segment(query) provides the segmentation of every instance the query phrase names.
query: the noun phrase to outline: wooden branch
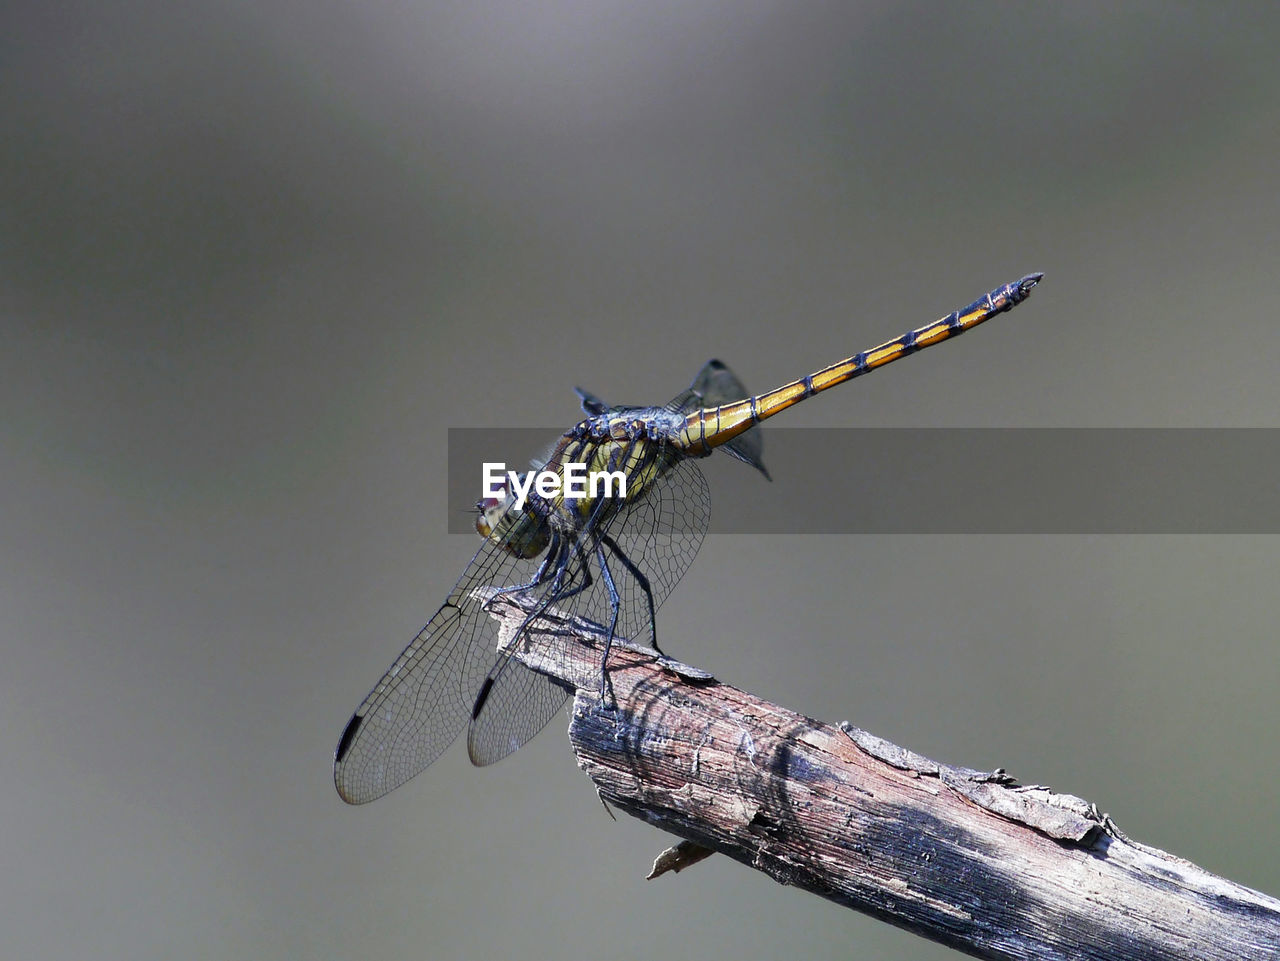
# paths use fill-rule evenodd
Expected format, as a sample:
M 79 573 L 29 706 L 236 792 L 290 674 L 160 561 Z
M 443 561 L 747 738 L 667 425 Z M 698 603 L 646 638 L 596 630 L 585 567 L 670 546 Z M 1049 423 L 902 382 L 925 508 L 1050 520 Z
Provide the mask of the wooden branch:
M 986 958 L 1189 959 L 1204 961 L 1280 958 L 1280 901 L 1216 876 L 1175 856 L 1129 840 L 1090 803 L 1042 787 L 1019 785 L 1001 771 L 986 773 L 940 764 L 847 725 L 828 726 L 718 682 L 706 674 L 614 640 L 608 674 L 612 696 L 600 699 L 600 630 L 586 621 L 562 619 L 553 611 L 533 623 L 513 653 L 525 664 L 576 691 L 569 736 L 579 763 L 609 804 L 688 840 L 655 862 L 653 875 L 682 868 L 716 850 L 773 877 L 971 954 Z M 528 613 L 508 597 L 491 602 L 507 647 Z

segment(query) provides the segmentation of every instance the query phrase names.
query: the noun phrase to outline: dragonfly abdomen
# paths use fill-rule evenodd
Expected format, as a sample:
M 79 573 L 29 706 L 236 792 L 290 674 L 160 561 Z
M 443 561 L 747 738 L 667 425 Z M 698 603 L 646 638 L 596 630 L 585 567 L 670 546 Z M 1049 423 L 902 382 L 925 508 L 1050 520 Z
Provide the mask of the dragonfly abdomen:
M 768 392 L 732 403 L 688 412 L 672 440 L 689 454 L 703 454 L 730 441 L 756 424 L 810 397 L 923 349 L 951 338 L 1021 303 L 1044 275 L 1036 272 L 997 288 L 970 304 L 932 323 Z

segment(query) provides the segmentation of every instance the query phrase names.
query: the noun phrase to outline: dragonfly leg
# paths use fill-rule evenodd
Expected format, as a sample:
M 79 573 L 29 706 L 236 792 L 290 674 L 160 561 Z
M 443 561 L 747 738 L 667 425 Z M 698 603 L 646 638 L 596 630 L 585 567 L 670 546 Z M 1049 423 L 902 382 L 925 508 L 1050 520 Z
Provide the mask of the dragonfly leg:
M 590 578 L 589 570 L 583 565 L 587 573 L 587 583 L 568 592 L 561 593 L 558 588 L 563 582 L 568 565 L 568 554 L 563 537 L 553 534 L 545 557 L 530 580 L 526 583 L 496 589 L 488 602 L 502 595 L 519 594 L 533 589 L 550 580 L 551 584 L 533 611 L 526 610 L 526 615 L 516 633 L 517 638 L 534 619 L 544 613 L 548 606 L 556 600 L 575 594 L 589 586 Z M 500 670 L 491 671 L 482 685 L 473 703 L 471 717 L 474 722 L 486 704 Z
M 583 579 L 580 583 L 568 590 L 563 589 L 564 579 L 569 570 L 569 553 L 565 551 L 563 559 L 558 563 L 556 578 L 552 586 L 547 593 L 547 601 L 538 609 L 541 614 L 548 604 L 559 602 L 577 595 L 588 589 L 594 583 L 587 558 L 578 539 L 574 539 L 572 547 L 578 558 Z
M 495 596 L 529 590 L 550 579 L 550 585 L 533 610 L 528 610 L 516 633 L 516 637 L 520 636 L 532 621 L 544 614 L 550 606 L 580 593 L 590 587 L 593 582 L 585 554 L 577 540 L 570 541 L 554 534 L 548 550 L 548 555 L 529 583 L 501 589 L 495 592 Z M 477 718 L 488 700 L 498 676 L 505 667 L 509 654 L 502 658 L 483 683 L 473 703 L 471 717 L 473 721 Z M 583 580 L 568 590 L 564 590 L 566 575 L 570 570 L 570 546 L 579 559 Z M 553 561 L 555 565 L 553 573 L 548 571 Z
M 650 582 L 646 575 L 626 556 L 614 539 L 607 534 L 601 534 L 600 539 L 603 543 L 632 576 L 643 592 L 645 596 L 648 608 L 648 618 L 651 646 L 660 654 L 665 656 L 658 645 L 656 638 L 656 610 L 654 598 Z
M 602 540 L 597 540 L 595 550 L 597 562 L 610 599 L 611 615 L 601 660 L 601 682 L 600 691 L 602 707 L 607 695 L 612 701 L 612 690 L 607 673 L 607 661 L 618 620 L 621 601 L 609 567 Z
M 549 580 L 551 584 L 533 611 L 527 614 L 518 632 L 523 631 L 533 619 L 544 614 L 548 607 L 583 592 L 594 583 L 590 571 L 590 567 L 580 545 L 575 540 L 571 546 L 578 556 L 583 577 L 582 582 L 568 590 L 563 589 L 566 574 L 569 570 L 569 552 L 566 548 L 565 539 L 554 535 L 546 558 L 539 567 L 531 581 L 525 584 L 497 589 L 493 596 L 530 590 Z M 554 560 L 555 564 L 554 572 L 548 573 L 547 569 Z
M 553 560 L 555 560 L 560 552 L 558 535 L 553 534 L 551 542 L 546 556 L 537 568 L 530 581 L 524 584 L 508 586 L 495 589 L 492 597 L 495 598 L 502 595 L 517 593 L 529 590 L 545 582 L 553 576 L 548 570 Z M 557 574 L 561 565 L 557 564 Z

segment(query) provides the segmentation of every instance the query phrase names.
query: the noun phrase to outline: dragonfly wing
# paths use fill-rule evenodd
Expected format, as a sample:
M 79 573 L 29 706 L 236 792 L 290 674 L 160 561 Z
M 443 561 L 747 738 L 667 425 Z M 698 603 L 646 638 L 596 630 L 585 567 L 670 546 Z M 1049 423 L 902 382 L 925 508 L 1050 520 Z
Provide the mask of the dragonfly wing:
M 767 480 L 771 480 L 771 476 L 762 461 L 762 435 L 760 429 L 756 427 L 748 430 L 724 444 L 724 448 L 729 455 L 759 470 Z
M 667 407 L 682 412 L 732 403 L 752 396 L 740 380 L 722 361 L 711 359 L 700 369 L 690 387 L 670 401 Z M 731 456 L 760 470 L 767 479 L 771 479 L 762 461 L 762 434 L 759 428 L 752 428 L 739 435 L 723 446 Z
M 580 387 L 575 387 L 574 389 L 579 398 L 583 412 L 592 416 L 605 413 L 609 410 L 609 405 L 597 396 Z
M 710 521 L 710 496 L 703 473 L 694 461 L 680 457 L 641 498 L 626 505 L 597 528 L 582 531 L 559 587 L 534 588 L 530 593 L 561 617 L 578 616 L 607 627 L 612 617 L 612 604 L 607 585 L 596 566 L 595 542 L 600 541 L 619 597 L 618 618 L 614 636 L 649 643 L 653 613 L 670 593 L 696 555 Z M 492 764 L 526 743 L 558 713 L 568 695 L 565 689 L 552 680 L 503 655 L 488 674 L 486 695 L 470 724 L 467 747 L 473 764 Z M 565 633 L 565 643 L 574 643 L 571 633 Z
M 697 373 L 689 389 L 700 396 L 703 401 L 702 406 L 715 406 L 743 399 L 750 395 L 738 377 L 732 372 L 728 366 L 718 359 L 710 359 Z
M 646 644 L 651 642 L 650 598 L 654 610 L 661 606 L 693 561 L 706 534 L 710 519 L 710 493 L 702 470 L 694 460 L 680 457 L 655 481 L 653 487 L 604 522 L 596 534 L 604 543 L 606 558 L 621 600 L 616 635 Z M 608 625 L 611 613 L 610 598 L 602 583 L 596 583 L 574 607 L 574 612 L 599 624 Z
M 546 676 L 534 672 L 513 659 L 503 657 L 493 668 L 487 680 L 492 682 L 485 704 L 468 729 L 468 753 L 473 764 L 480 766 L 492 764 L 518 749 L 540 731 L 560 710 L 569 696 L 568 691 Z
M 485 598 L 473 595 L 481 587 L 528 582 L 536 565 L 516 557 L 497 544 L 486 542 L 476 554 L 446 601 L 393 664 L 350 719 L 335 752 L 334 779 L 339 795 L 350 804 L 368 803 L 399 786 L 430 765 L 454 739 L 465 724 L 496 647 L 496 624 L 484 610 Z
M 504 651 L 492 666 L 480 688 L 481 693 L 474 704 L 468 734 L 468 751 L 472 763 L 478 766 L 491 764 L 512 753 L 538 733 L 557 713 L 568 697 L 568 691 L 546 676 L 534 672 Z M 546 612 L 552 616 L 567 616 L 580 606 L 592 607 L 589 597 L 602 586 L 585 566 L 586 553 L 578 548 L 580 541 L 558 556 L 563 563 L 556 573 L 521 593 L 520 602 L 530 614 Z M 561 643 L 571 643 L 570 635 L 556 634 Z M 517 636 L 510 642 L 516 649 L 524 638 Z

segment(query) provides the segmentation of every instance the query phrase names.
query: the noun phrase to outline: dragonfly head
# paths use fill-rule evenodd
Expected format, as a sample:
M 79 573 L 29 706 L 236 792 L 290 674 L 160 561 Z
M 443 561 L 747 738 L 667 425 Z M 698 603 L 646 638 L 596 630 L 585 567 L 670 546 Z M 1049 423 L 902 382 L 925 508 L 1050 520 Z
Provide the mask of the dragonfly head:
M 504 479 L 497 485 L 500 491 L 499 496 L 482 498 L 477 504 L 476 528 L 480 535 L 493 542 L 500 545 L 510 553 L 521 558 L 532 558 L 542 553 L 548 546 L 550 534 L 546 521 L 535 512 L 517 506 L 508 481 Z

